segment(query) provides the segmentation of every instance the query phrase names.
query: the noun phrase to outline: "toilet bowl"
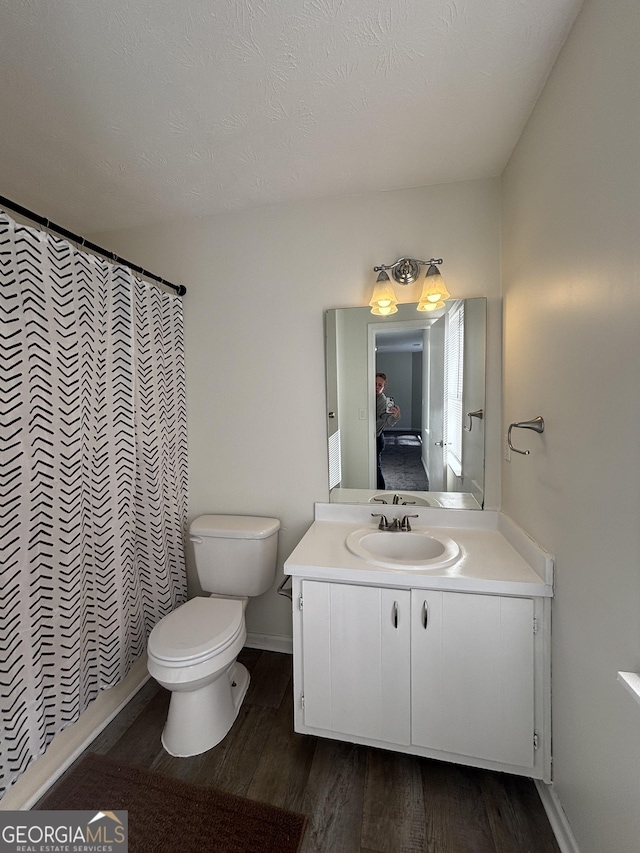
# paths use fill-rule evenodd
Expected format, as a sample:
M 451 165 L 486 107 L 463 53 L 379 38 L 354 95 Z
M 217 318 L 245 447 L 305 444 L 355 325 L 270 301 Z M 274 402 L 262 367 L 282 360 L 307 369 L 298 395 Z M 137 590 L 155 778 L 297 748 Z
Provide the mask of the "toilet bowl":
M 219 743 L 227 733 L 236 718 L 249 684 L 249 673 L 236 659 L 246 640 L 244 613 L 247 600 L 197 597 L 183 604 L 159 622 L 151 632 L 148 644 L 148 672 L 164 687 L 172 692 L 168 716 L 162 735 L 163 746 L 171 756 L 186 757 L 202 753 Z

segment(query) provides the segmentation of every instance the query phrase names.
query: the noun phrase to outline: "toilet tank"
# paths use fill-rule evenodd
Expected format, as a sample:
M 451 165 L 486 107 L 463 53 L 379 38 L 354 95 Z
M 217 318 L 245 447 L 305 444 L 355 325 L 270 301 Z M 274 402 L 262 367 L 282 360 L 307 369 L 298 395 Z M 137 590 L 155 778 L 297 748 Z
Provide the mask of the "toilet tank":
M 279 519 L 264 517 L 221 515 L 204 515 L 195 519 L 190 526 L 189 534 L 194 550 L 196 570 L 203 591 L 216 594 L 249 597 L 261 595 L 271 587 L 275 576 L 278 532 L 280 525 Z

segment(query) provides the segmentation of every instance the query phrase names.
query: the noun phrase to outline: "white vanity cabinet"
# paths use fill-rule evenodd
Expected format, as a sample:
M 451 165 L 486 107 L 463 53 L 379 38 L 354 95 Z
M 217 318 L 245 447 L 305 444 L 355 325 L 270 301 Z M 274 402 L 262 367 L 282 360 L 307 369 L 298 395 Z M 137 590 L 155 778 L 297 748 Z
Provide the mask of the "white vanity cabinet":
M 549 776 L 548 744 L 541 750 L 545 724 L 542 626 L 546 620 L 544 599 L 412 588 L 408 589 L 294 578 L 295 731 L 320 735 L 541 778 Z
M 285 563 L 285 572 L 292 580 L 294 679 L 294 723 L 295 731 L 551 781 L 550 666 L 551 605 L 553 593 L 553 559 L 509 520 L 495 513 L 458 511 L 453 520 L 449 511 L 415 507 L 413 531 L 445 543 L 453 541 L 460 551 L 456 559 L 428 568 L 403 565 L 402 558 L 388 555 L 388 537 L 380 540 L 380 558 L 364 558 L 349 548 L 356 534 L 360 542 L 376 530 L 369 508 L 316 505 L 316 519 Z M 403 532 L 398 532 L 398 553 L 405 554 Z

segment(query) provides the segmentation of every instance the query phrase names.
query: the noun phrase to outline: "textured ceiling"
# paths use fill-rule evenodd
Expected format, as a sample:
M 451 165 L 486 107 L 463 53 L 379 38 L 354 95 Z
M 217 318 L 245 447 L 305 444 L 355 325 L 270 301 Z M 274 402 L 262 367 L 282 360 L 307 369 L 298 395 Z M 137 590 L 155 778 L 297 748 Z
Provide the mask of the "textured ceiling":
M 201 216 L 295 200 L 321 198 L 495 176 L 501 173 L 583 0 L 101 0 L 0 0 L 0 193 L 81 234 L 187 216 Z

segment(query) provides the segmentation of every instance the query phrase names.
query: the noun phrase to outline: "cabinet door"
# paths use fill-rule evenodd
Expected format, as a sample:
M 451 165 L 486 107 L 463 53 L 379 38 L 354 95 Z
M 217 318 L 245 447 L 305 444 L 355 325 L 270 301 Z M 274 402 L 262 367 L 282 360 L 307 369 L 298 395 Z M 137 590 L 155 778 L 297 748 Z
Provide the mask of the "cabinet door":
M 302 633 L 304 720 L 306 726 L 398 744 L 410 744 L 410 591 L 387 589 L 304 580 L 303 585 Z
M 413 590 L 412 595 L 412 740 L 414 744 L 469 756 L 522 766 L 534 766 L 534 665 L 533 600 L 519 598 Z

